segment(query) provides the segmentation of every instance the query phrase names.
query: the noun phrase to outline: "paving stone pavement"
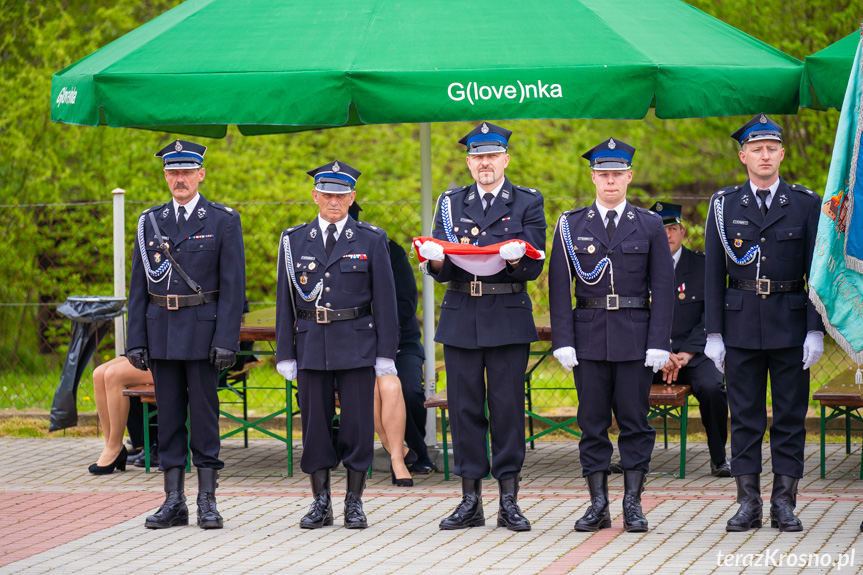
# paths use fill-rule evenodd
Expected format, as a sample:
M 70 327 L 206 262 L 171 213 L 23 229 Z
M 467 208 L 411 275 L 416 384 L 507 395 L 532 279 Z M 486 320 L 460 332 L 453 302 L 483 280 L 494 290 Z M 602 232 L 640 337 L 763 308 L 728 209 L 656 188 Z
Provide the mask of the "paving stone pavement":
M 222 454 L 226 464 L 217 494 L 225 529 L 205 531 L 193 526 L 161 530 L 145 530 L 142 522 L 163 500 L 161 475 L 136 468 L 106 476 L 91 476 L 86 470 L 101 450 L 102 439 L 53 438 L 49 439 L 0 438 L 0 573 L 249 573 L 446 574 L 677 573 L 863 573 L 863 541 L 859 529 L 863 514 L 863 482 L 859 479 L 861 454 L 859 444 L 847 455 L 843 444 L 828 444 L 828 478 L 819 479 L 819 445 L 807 444 L 806 476 L 801 480 L 797 509 L 805 528 L 802 533 L 781 533 L 769 526 L 739 534 L 726 533 L 723 526 L 736 509 L 734 480 L 710 477 L 706 444 L 688 443 L 686 479 L 676 479 L 679 445 L 657 446 L 642 503 L 651 528 L 647 534 L 623 533 L 621 513 L 622 476 L 612 475 L 609 482 L 613 527 L 593 534 L 573 532 L 572 525 L 588 506 L 588 495 L 579 465 L 576 441 L 540 442 L 527 455 L 518 502 L 533 525 L 531 532 L 515 533 L 495 527 L 498 501 L 496 481 L 486 479 L 482 489 L 487 526 L 458 531 L 439 531 L 438 524 L 460 501 L 460 481 L 444 481 L 443 473 L 416 477 L 413 489 L 392 487 L 388 474 L 375 472 L 365 489 L 364 506 L 371 526 L 365 530 L 346 530 L 341 526 L 345 483 L 343 470 L 333 473 L 335 526 L 318 530 L 301 530 L 297 525 L 311 502 L 307 477 L 299 472 L 287 478 L 284 444 L 268 439 L 251 440 L 248 449 L 237 439 L 224 440 Z M 185 483 L 194 524 L 196 479 L 194 469 Z M 762 477 L 762 494 L 769 500 L 771 475 Z M 764 450 L 765 469 L 770 470 L 769 449 Z

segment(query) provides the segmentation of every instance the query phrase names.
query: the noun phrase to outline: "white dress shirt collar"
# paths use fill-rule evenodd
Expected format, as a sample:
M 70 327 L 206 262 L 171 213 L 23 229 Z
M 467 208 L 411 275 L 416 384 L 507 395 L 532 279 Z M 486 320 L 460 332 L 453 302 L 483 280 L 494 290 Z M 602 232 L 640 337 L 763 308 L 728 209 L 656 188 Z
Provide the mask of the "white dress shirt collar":
M 616 214 L 616 219 L 615 223 L 619 223 L 621 214 L 626 203 L 626 200 L 625 200 L 613 208 L 609 209 L 596 202 L 596 205 L 602 220 L 603 225 L 606 225 L 606 221 L 607 215 L 609 211 L 614 211 Z
M 331 222 L 325 221 L 319 214 L 318 219 L 318 224 L 323 233 L 322 234 L 322 238 L 326 246 L 326 239 L 328 234 L 327 229 Z M 349 216 L 344 217 L 341 221 L 335 222 L 336 228 L 336 240 L 340 237 Z
M 185 212 L 185 218 L 187 221 L 194 210 L 197 204 L 200 197 L 200 193 L 196 193 L 194 197 L 190 201 L 183 205 Z M 175 199 L 172 199 L 175 215 L 178 214 L 179 209 L 180 205 Z
M 675 269 L 681 257 L 682 253 L 682 246 L 673 254 L 672 255 L 674 265 Z

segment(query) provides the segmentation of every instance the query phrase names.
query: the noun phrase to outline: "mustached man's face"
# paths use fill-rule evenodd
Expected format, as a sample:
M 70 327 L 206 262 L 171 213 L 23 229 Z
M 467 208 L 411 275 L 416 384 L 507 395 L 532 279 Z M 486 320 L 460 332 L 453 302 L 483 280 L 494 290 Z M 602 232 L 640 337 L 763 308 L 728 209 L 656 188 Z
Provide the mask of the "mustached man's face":
M 189 202 L 198 192 L 199 183 L 203 181 L 205 177 L 205 168 L 197 169 L 178 169 L 164 170 L 165 178 L 168 183 L 171 193 L 174 198 L 179 204 L 183 205 Z

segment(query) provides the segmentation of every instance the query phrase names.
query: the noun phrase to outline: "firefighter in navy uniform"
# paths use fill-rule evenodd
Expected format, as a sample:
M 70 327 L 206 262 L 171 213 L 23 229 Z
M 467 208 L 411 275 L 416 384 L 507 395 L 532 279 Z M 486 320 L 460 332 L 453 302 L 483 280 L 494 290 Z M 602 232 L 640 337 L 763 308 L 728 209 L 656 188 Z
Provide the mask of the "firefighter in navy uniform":
M 277 369 L 287 380 L 297 380 L 303 439 L 301 469 L 310 476 L 314 501 L 299 527 L 311 529 L 333 524 L 333 516 L 330 490 L 330 469 L 342 461 L 347 471 L 347 489 L 344 511 L 344 527 L 355 529 L 368 527 L 361 500 L 367 470 L 372 463 L 374 442 L 374 388 L 376 376 L 397 375 L 395 364 L 399 335 L 395 290 L 386 233 L 376 226 L 349 218 L 348 211 L 356 195 L 355 186 L 360 172 L 342 162 L 335 161 L 307 173 L 314 178 L 313 198 L 319 209 L 319 216 L 312 222 L 289 228 L 283 232 L 279 244 L 276 327 L 277 349 Z M 336 385 L 341 409 L 337 445 L 332 440 Z
M 530 530 L 530 524 L 517 505 L 518 481 L 525 457 L 524 414 L 524 381 L 530 342 L 538 340 L 526 283 L 539 277 L 544 261 L 524 257 L 526 246 L 520 242 L 506 242 L 477 275 L 455 264 L 438 243 L 425 242 L 418 253 L 428 260 L 423 267 L 436 281 L 448 284 L 435 337 L 444 347 L 448 396 L 454 448 L 454 472 L 462 478 L 462 500 L 453 513 L 439 524 L 442 530 L 485 525 L 481 496 L 482 479 L 490 473 L 499 481 L 500 497 L 498 524 L 516 532 Z M 506 153 L 511 132 L 484 121 L 458 142 L 467 147 L 466 163 L 476 183 L 444 192 L 438 199 L 433 238 L 485 246 L 518 239 L 544 251 L 546 227 L 542 195 L 534 189 L 514 185 L 503 175 L 511 157 Z M 486 450 L 486 434 L 491 425 L 491 467 Z M 485 415 L 486 400 L 489 416 Z
M 613 448 L 607 434 L 613 412 L 620 430 L 618 443 L 624 477 L 623 519 L 626 532 L 647 532 L 648 524 L 641 507 L 641 496 L 655 440 L 655 432 L 647 420 L 652 375 L 665 367 L 669 359 L 674 269 L 661 218 L 653 212 L 627 203 L 626 191 L 631 179 L 634 148 L 612 137 L 583 155 L 590 162 L 597 200 L 593 205 L 566 212 L 557 221 L 549 267 L 549 291 L 553 354 L 565 369 L 573 371 L 579 402 L 578 423 L 583 432 L 579 444 L 580 459 L 592 500 L 586 514 L 575 523 L 575 531 L 594 531 L 611 526 L 607 485 L 607 475 Z M 576 305 L 572 304 L 573 282 Z
M 711 475 L 717 477 L 731 477 L 730 465 L 726 457 L 725 446 L 727 439 L 728 406 L 723 375 L 703 353 L 706 340 L 704 325 L 704 298 L 705 256 L 703 252 L 690 250 L 682 244 L 687 231 L 681 220 L 682 206 L 664 202 L 657 202 L 650 208 L 662 217 L 675 267 L 674 309 L 672 327 L 671 358 L 666 370 L 654 375 L 654 383 L 676 383 L 690 386 L 699 403 L 699 407 L 707 438 Z
M 245 258 L 240 217 L 233 209 L 208 200 L 198 193 L 198 186 L 205 176 L 203 161 L 206 147 L 178 139 L 155 154 L 161 158 L 173 201 L 146 210 L 139 218 L 130 285 L 126 356 L 135 367 L 152 371 L 159 414 L 159 438 L 160 468 L 164 473 L 165 501 L 156 514 L 147 517 L 145 527 L 160 528 L 189 524 L 184 492 L 184 472 L 190 447 L 198 477 L 197 522 L 201 528 L 222 528 L 223 520 L 216 507 L 215 491 L 218 472 L 224 465 L 220 459 L 219 404 L 217 389 L 220 372 L 235 363 L 245 292 Z M 186 433 L 187 409 L 192 433 Z
M 802 524 L 794 514 L 798 482 L 804 467 L 805 421 L 809 395 L 809 369 L 823 354 L 823 323 L 807 296 L 806 280 L 812 259 L 820 210 L 820 197 L 803 186 L 787 184 L 778 174 L 784 155 L 781 126 L 761 113 L 731 135 L 742 146 L 738 154 L 750 177 L 746 183 L 722 189 L 712 196 L 706 227 L 706 353 L 719 369 L 725 368 L 731 423 L 731 469 L 737 483 L 739 510 L 727 523 L 727 531 L 745 531 L 762 525 L 762 503 L 760 490 L 761 444 L 766 428 L 766 394 L 768 375 L 771 383 L 773 414 L 770 439 L 774 480 L 770 511 L 771 525 L 783 531 L 802 531 Z

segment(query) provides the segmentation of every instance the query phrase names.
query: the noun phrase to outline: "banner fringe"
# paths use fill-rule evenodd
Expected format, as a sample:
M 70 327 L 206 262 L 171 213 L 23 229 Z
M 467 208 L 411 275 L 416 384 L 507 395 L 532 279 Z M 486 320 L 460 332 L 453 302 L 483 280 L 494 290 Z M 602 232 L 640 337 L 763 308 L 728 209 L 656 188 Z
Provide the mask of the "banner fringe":
M 828 320 L 826 309 L 820 298 L 813 288 L 809 288 L 809 296 L 810 300 L 821 317 L 827 333 L 831 336 L 845 353 L 850 357 L 853 362 L 859 366 L 863 363 L 863 350 L 858 351 L 853 349 L 849 342 L 842 335 Z

